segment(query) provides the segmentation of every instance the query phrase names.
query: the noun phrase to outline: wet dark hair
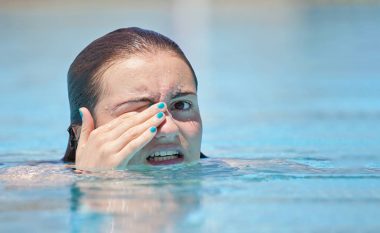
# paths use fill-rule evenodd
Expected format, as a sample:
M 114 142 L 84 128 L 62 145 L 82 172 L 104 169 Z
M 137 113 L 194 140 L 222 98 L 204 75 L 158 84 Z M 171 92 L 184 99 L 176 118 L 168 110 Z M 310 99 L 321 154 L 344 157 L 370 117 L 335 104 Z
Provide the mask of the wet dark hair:
M 196 87 L 198 83 L 195 73 L 190 63 L 178 45 L 173 41 L 167 37 L 159 33 L 149 30 L 143 29 L 136 27 L 118 29 L 107 34 L 95 40 L 82 50 L 70 66 L 67 77 L 71 124 L 68 129 L 70 135 L 68 145 L 63 160 L 69 162 L 74 162 L 78 136 L 77 128 L 81 125 L 82 121 L 78 109 L 85 106 L 93 115 L 95 107 L 103 90 L 101 83 L 101 76 L 114 62 L 120 59 L 126 59 L 136 54 L 153 53 L 160 51 L 166 51 L 171 52 L 183 60 L 189 67 L 193 75 Z

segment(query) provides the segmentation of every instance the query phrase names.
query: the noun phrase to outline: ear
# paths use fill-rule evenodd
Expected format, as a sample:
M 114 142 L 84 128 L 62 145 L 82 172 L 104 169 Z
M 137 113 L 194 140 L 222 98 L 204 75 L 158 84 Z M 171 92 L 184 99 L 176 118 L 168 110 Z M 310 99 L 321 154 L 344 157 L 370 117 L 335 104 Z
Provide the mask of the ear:
M 69 132 L 70 139 L 76 141 L 78 141 L 80 136 L 81 129 L 81 125 L 76 124 L 72 124 L 68 127 L 67 131 Z
M 68 162 L 75 162 L 75 158 L 76 150 L 79 138 L 80 128 L 81 126 L 76 124 L 72 124 L 68 127 L 67 131 L 69 132 L 69 138 L 67 148 L 65 154 L 63 158 L 63 161 Z
M 75 125 L 71 125 L 72 131 L 74 135 L 76 141 L 78 141 L 80 136 L 81 129 L 81 125 L 79 125 L 73 124 Z

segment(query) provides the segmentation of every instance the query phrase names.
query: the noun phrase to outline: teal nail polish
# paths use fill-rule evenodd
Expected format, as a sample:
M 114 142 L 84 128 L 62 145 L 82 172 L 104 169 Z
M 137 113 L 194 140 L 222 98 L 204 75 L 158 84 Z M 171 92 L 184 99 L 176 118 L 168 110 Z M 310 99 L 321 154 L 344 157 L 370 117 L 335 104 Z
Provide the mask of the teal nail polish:
M 157 128 L 155 127 L 151 127 L 150 130 L 151 133 L 155 133 L 157 130 Z
M 160 112 L 156 115 L 158 119 L 162 118 L 164 115 L 164 113 L 162 112 Z
M 83 119 L 83 114 L 81 110 L 79 108 L 78 112 L 79 111 L 81 119 Z
M 165 107 L 165 103 L 162 102 L 158 104 L 158 108 L 161 109 L 163 109 Z

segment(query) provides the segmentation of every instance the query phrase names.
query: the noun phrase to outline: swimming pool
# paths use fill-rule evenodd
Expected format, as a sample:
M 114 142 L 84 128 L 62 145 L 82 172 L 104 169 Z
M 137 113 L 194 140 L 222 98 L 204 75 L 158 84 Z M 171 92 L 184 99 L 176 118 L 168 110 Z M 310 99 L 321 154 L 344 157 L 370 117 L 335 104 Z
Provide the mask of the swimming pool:
M 2 123 L 0 134 L 0 232 L 209 232 L 378 232 L 380 228 L 377 218 L 380 213 L 380 61 L 379 45 L 380 5 L 375 3 L 325 4 L 320 2 L 305 4 L 281 1 L 271 4 L 242 2 L 240 6 L 227 1 L 221 4 L 205 1 L 189 3 L 177 1 L 171 3 L 148 5 L 137 3 L 121 7 L 113 5 L 88 7 L 69 4 L 65 6 L 5 6 L 0 8 L 0 27 L 4 33 L 1 38 L 0 77 L 0 119 Z M 86 174 L 76 174 L 56 161 L 62 157 L 67 141 L 68 109 L 65 75 L 69 65 L 79 50 L 92 39 L 112 29 L 133 25 L 150 28 L 170 36 L 182 46 L 196 70 L 200 84 L 199 97 L 204 126 L 203 151 L 211 157 L 196 164 L 165 167 L 154 169 L 136 167 L 129 170 Z

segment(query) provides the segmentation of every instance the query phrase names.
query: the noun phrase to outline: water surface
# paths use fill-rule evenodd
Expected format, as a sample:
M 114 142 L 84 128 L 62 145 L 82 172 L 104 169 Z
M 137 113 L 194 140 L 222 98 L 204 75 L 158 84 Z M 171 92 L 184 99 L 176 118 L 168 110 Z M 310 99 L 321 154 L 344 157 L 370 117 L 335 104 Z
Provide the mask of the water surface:
M 7 232 L 299 232 L 379 232 L 380 228 L 377 218 L 380 214 L 380 65 L 380 7 L 376 1 L 355 3 L 278 1 L 271 3 L 247 2 L 173 1 L 157 4 L 132 3 L 100 4 L 92 6 L 68 3 L 63 6 L 46 3 L 26 6 L 22 4 L 2 3 L 0 10 L 0 28 L 3 32 L 0 41 L 0 123 L 0 232 Z M 202 151 L 212 158 L 194 164 L 154 168 L 133 168 L 123 171 L 78 174 L 59 161 L 66 147 L 69 118 L 65 75 L 70 64 L 78 52 L 93 39 L 118 27 L 137 26 L 154 29 L 171 37 L 181 45 L 195 69 L 199 82 L 199 98 L 204 126 Z

